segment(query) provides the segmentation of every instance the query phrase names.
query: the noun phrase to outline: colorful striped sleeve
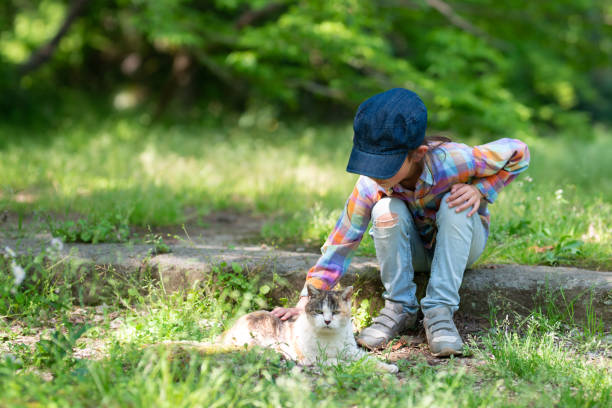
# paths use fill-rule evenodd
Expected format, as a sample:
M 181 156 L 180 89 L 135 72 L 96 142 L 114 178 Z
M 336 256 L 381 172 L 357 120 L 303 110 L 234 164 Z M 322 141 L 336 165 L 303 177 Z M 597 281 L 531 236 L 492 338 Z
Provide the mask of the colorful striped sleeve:
M 353 191 L 347 200 L 342 213 L 330 235 L 321 249 L 322 255 L 317 262 L 308 272 L 306 282 L 311 284 L 317 288 L 329 290 L 336 284 L 346 271 L 355 252 L 368 226 L 371 216 L 371 210 L 378 197 L 378 185 L 372 180 L 364 176 L 360 176 Z M 306 292 L 302 291 L 302 296 Z
M 487 144 L 476 146 L 472 149 L 474 164 L 475 179 L 472 182 L 479 190 L 488 202 L 493 203 L 501 189 L 511 182 L 518 174 L 527 169 L 529 164 L 530 156 L 527 145 L 521 141 L 516 139 L 503 138 Z

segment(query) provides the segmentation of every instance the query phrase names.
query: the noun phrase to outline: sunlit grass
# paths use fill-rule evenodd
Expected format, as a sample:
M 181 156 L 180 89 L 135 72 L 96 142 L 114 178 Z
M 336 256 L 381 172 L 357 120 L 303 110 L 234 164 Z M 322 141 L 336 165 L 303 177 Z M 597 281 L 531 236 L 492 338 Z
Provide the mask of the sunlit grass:
M 178 125 L 143 125 L 137 116 L 120 116 L 103 119 L 94 116 L 40 131 L 0 124 L 0 135 L 4 140 L 0 153 L 0 205 L 24 213 L 30 212 L 90 215 L 115 214 L 135 225 L 162 225 L 179 224 L 215 210 L 228 209 L 259 212 L 268 215 L 270 220 L 261 232 L 270 243 L 319 247 L 330 232 L 357 178 L 344 170 L 351 146 L 352 126 L 318 126 L 238 119 L 214 124 L 207 122 Z M 564 264 L 607 269 L 612 268 L 612 180 L 612 152 L 609 147 L 610 132 L 598 128 L 595 140 L 579 141 L 550 137 L 528 140 L 532 158 L 530 168 L 501 193 L 496 203 L 490 206 L 492 217 L 491 239 L 480 262 Z M 372 240 L 366 235 L 360 248 L 360 254 L 374 255 Z M 479 142 L 469 139 L 470 145 Z
M 77 314 L 88 327 L 81 337 L 53 347 L 54 352 L 65 351 L 52 360 L 39 346 L 22 346 L 7 326 L 20 320 L 0 321 L 0 391 L 3 406 L 166 406 L 197 407 L 201 406 L 328 407 L 361 406 L 458 407 L 507 406 L 518 407 L 581 406 L 608 406 L 612 389 L 609 373 L 612 368 L 606 354 L 610 347 L 602 343 L 603 333 L 583 338 L 574 334 L 581 328 L 566 321 L 550 319 L 536 312 L 513 324 L 503 321 L 494 321 L 491 329 L 473 337 L 469 347 L 470 359 L 452 359 L 446 364 L 431 367 L 417 349 L 398 363 L 401 372 L 398 376 L 373 372 L 370 366 L 364 362 L 307 368 L 301 368 L 270 351 L 211 352 L 201 353 L 188 349 L 178 350 L 159 343 L 169 340 L 215 341 L 216 335 L 229 325 L 235 316 L 258 308 L 254 304 L 245 309 L 239 306 L 241 297 L 257 294 L 245 290 L 236 298 L 225 297 L 212 284 L 202 288 L 167 296 L 161 287 L 152 287 L 144 294 L 129 290 L 127 296 L 101 298 L 105 306 L 85 308 L 86 312 Z M 80 328 L 67 323 L 73 311 L 69 308 L 38 322 L 45 327 L 61 332 L 77 332 Z M 74 358 L 72 354 L 85 347 L 92 339 L 104 345 L 94 359 Z M 49 295 L 41 294 L 36 302 L 44 302 Z M 26 327 L 31 335 L 38 329 L 32 325 Z M 62 296 L 65 288 L 57 286 Z M 41 339 L 50 338 L 49 331 Z
M 130 212 L 130 222 L 137 224 L 163 225 L 183 222 L 185 208 L 192 207 L 202 212 L 223 208 L 254 209 L 259 211 L 288 213 L 311 207 L 316 202 L 324 201 L 330 207 L 329 200 L 341 196 L 352 177 L 336 171 L 338 144 L 351 145 L 346 128 L 329 128 L 318 130 L 302 126 L 297 129 L 284 128 L 273 133 L 258 129 L 218 126 L 212 129 L 198 126 L 170 127 L 160 126 L 149 128 L 127 120 L 110 120 L 97 126 L 82 124 L 50 132 L 45 139 L 15 136 L 1 152 L 2 194 L 4 203 L 9 206 L 50 211 L 71 211 L 84 213 L 124 209 Z

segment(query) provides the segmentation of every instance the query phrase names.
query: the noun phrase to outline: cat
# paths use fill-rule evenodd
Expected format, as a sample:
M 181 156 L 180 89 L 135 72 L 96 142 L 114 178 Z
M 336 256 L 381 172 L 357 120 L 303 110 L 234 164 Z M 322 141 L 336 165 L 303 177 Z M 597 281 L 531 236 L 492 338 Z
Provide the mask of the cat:
M 397 365 L 382 363 L 357 346 L 352 330 L 351 313 L 351 296 L 354 288 L 348 287 L 342 291 L 332 291 L 320 290 L 309 284 L 307 286 L 309 299 L 304 312 L 284 322 L 267 311 L 256 311 L 243 316 L 227 331 L 221 336 L 221 345 L 227 347 L 247 347 L 258 346 L 269 347 L 301 365 L 314 365 L 318 361 L 330 365 L 337 364 L 343 361 L 354 361 L 363 358 L 374 360 L 377 368 L 391 373 L 398 373 Z

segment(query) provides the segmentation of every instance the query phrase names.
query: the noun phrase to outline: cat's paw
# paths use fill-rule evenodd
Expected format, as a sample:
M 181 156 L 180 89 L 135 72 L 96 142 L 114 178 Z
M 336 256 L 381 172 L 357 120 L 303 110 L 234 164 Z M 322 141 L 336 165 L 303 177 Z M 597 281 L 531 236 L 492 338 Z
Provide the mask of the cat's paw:
M 388 364 L 380 362 L 377 363 L 378 367 L 390 373 L 395 374 L 399 372 L 399 370 L 397 366 L 393 364 Z
M 386 366 L 388 366 L 388 372 L 394 374 L 398 373 L 399 372 L 399 368 L 395 365 L 391 364 L 390 364 Z

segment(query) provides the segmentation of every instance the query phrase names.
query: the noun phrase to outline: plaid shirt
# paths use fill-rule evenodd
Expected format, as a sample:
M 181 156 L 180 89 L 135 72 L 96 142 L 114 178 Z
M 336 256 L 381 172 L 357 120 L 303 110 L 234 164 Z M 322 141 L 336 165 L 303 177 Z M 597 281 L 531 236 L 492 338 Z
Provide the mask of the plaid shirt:
M 444 143 L 425 156 L 423 172 L 416 184 L 414 191 L 404 188 L 399 184 L 386 191 L 373 180 L 365 176 L 360 176 L 352 193 L 346 202 L 343 212 L 321 250 L 322 255 L 314 266 L 309 270 L 306 281 L 317 288 L 326 289 L 332 288 L 344 274 L 370 222 L 372 208 L 377 201 L 386 196 L 396 197 L 404 201 L 412 214 L 417 229 L 426 248 L 431 249 L 435 246 L 436 226 L 436 215 L 443 197 L 455 183 L 465 183 L 475 185 L 489 203 L 493 203 L 501 189 L 529 166 L 529 151 L 526 144 L 518 140 L 505 138 L 486 144 L 472 147 L 459 143 Z M 488 237 L 490 215 L 484 200 L 478 210 Z

